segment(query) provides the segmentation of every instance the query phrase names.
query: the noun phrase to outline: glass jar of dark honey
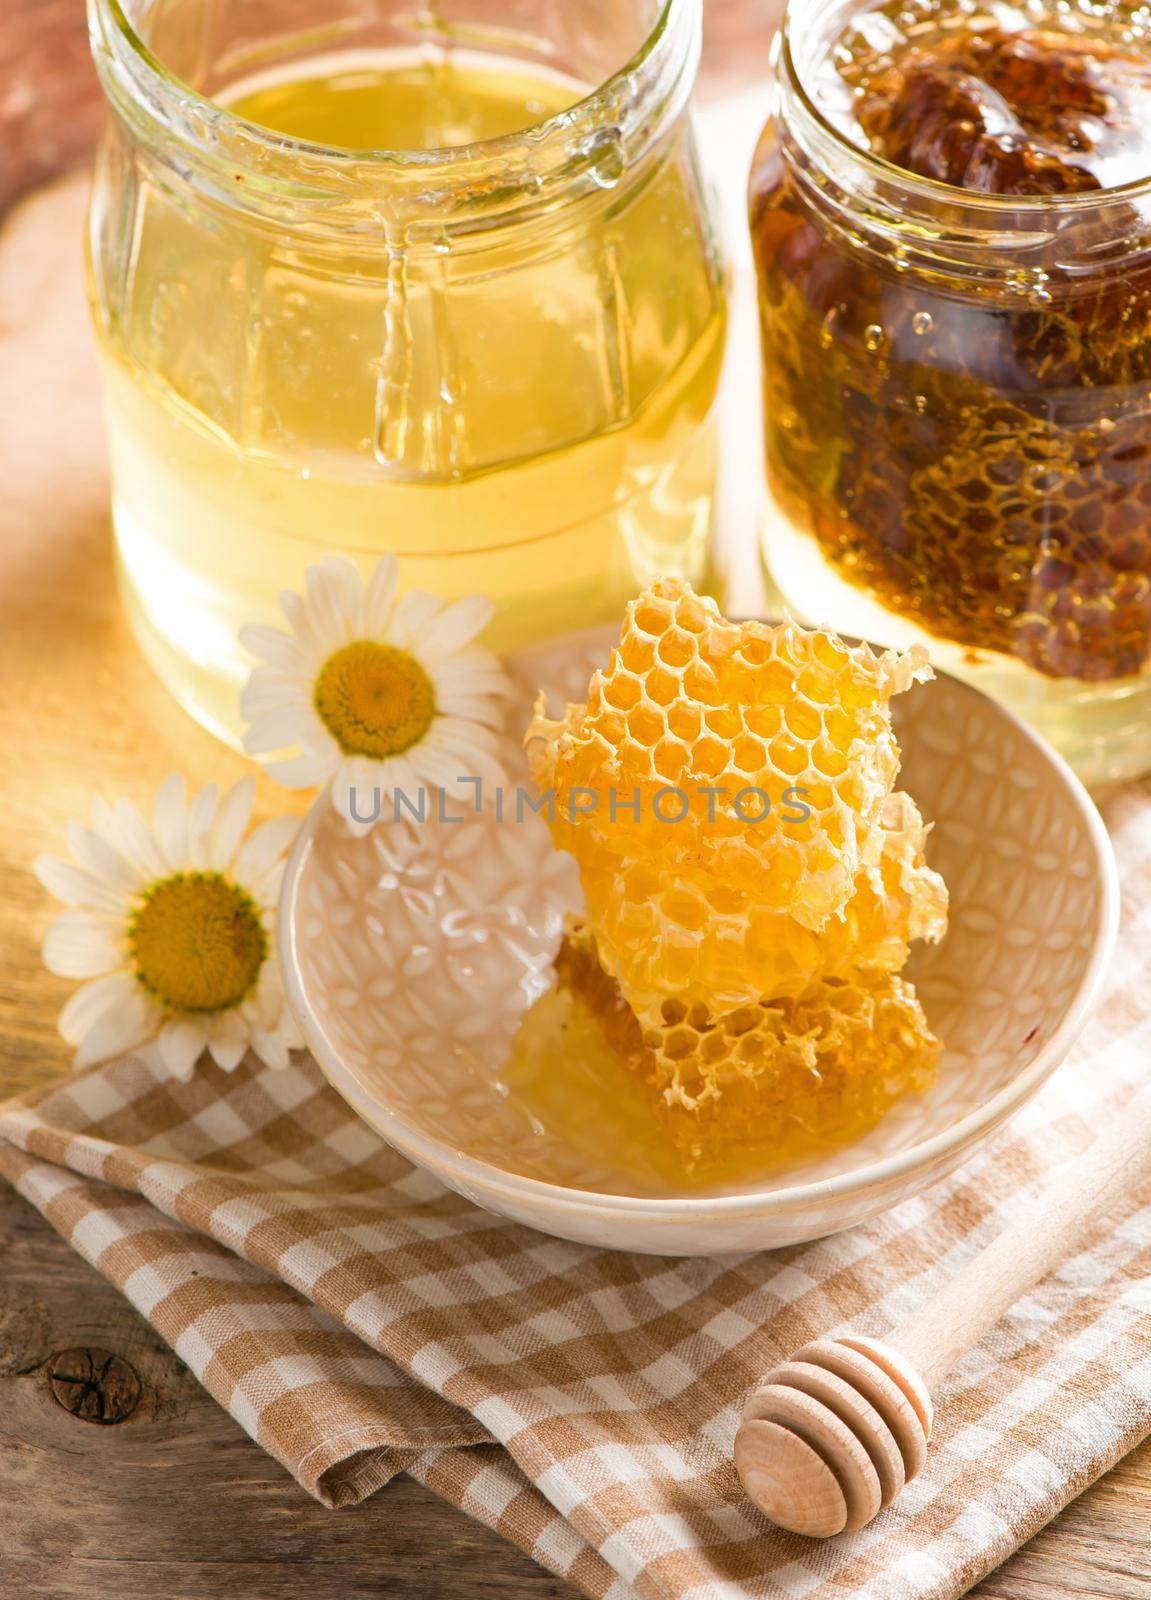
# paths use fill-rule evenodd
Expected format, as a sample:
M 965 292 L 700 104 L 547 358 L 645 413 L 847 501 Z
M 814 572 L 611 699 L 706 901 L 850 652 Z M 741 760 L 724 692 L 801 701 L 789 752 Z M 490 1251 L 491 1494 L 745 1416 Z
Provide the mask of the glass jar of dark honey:
M 778 42 L 774 115 L 758 148 L 749 201 L 764 345 L 767 464 L 772 506 L 765 533 L 765 561 L 784 603 L 803 618 L 890 643 L 926 642 L 937 664 L 975 682 L 1016 708 L 1065 752 L 1089 783 L 1102 784 L 1151 768 L 1151 18 L 1146 7 L 1095 0 L 981 6 L 974 0 L 838 0 L 818 5 L 794 0 Z

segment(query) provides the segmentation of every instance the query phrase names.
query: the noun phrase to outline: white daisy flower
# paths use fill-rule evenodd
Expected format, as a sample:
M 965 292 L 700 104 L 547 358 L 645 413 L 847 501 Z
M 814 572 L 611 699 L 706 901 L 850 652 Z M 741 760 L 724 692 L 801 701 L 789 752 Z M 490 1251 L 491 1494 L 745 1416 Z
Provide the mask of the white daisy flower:
M 476 787 L 465 780 L 479 777 L 485 785 L 502 781 L 497 742 L 509 685 L 496 656 L 472 643 L 494 615 L 491 601 L 476 595 L 449 604 L 417 590 L 397 599 L 397 563 L 393 556 L 382 556 L 366 586 L 350 559 L 333 556 L 307 569 L 305 598 L 287 591 L 279 598 L 291 631 L 249 626 L 240 632 L 241 644 L 265 664 L 253 672 L 240 701 L 247 728 L 243 747 L 254 756 L 298 752 L 270 763 L 268 771 L 285 786 L 307 788 L 330 782 L 333 805 L 354 833 L 368 832 L 376 792 L 386 799 L 400 791 L 414 807 L 435 791 L 475 799 Z
M 205 1049 L 225 1072 L 233 1070 L 250 1047 L 269 1067 L 287 1066 L 289 1050 L 304 1044 L 284 1000 L 275 948 L 276 907 L 286 854 L 298 829 L 298 818 L 284 817 L 265 823 L 246 838 L 255 788 L 252 779 L 242 781 L 221 798 L 213 784 L 186 800 L 183 778 L 173 774 L 160 788 L 150 826 L 134 804 L 93 799 L 90 828 L 74 823 L 66 832 L 72 860 L 43 855 L 33 865 L 40 882 L 68 908 L 48 927 L 43 946 L 44 965 L 60 976 L 87 980 L 66 1003 L 59 1020 L 60 1033 L 76 1050 L 76 1066 L 87 1067 L 156 1041 L 155 1053 L 171 1075 L 187 1080 Z

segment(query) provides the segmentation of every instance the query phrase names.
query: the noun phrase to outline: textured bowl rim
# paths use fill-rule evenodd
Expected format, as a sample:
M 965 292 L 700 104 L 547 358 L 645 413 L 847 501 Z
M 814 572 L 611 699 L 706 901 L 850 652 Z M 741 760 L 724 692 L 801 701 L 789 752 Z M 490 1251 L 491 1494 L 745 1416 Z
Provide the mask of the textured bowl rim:
M 325 1078 L 375 1131 L 409 1160 L 447 1182 L 478 1185 L 486 1200 L 533 1204 L 557 1211 L 596 1211 L 662 1220 L 787 1215 L 810 1205 L 871 1190 L 920 1169 L 927 1171 L 1005 1122 L 1030 1100 L 1062 1064 L 1091 1016 L 1116 945 L 1121 908 L 1118 869 L 1109 834 L 1087 789 L 1056 750 L 1014 713 L 971 685 L 937 668 L 934 676 L 979 706 L 981 715 L 1005 721 L 1038 752 L 1081 816 L 1093 849 L 1100 904 L 1096 931 L 1083 976 L 1060 1024 L 1030 1064 L 992 1097 L 948 1127 L 900 1151 L 835 1176 L 764 1190 L 717 1196 L 639 1197 L 575 1188 L 516 1173 L 452 1148 L 450 1144 L 419 1130 L 370 1096 L 338 1055 L 320 1028 L 304 986 L 300 961 L 297 909 L 304 868 L 321 818 L 330 803 L 328 787 L 318 795 L 303 822 L 285 868 L 279 904 L 278 943 L 284 985 L 293 1013 Z M 512 656 L 542 653 L 605 632 L 592 627 L 528 647 Z

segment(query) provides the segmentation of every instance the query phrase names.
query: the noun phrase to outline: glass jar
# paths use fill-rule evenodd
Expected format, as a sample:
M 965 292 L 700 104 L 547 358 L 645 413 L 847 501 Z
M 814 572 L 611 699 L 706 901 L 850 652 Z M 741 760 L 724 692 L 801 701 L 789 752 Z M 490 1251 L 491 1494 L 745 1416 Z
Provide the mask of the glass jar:
M 147 655 L 185 707 L 225 738 L 237 734 L 237 693 L 249 667 L 235 639 L 243 623 L 277 620 L 276 593 L 300 586 L 306 565 L 333 551 L 350 555 L 366 573 L 385 550 L 401 558 L 401 584 L 452 596 L 486 591 L 499 605 L 487 642 L 497 649 L 615 616 L 639 583 L 662 571 L 709 583 L 715 447 L 712 413 L 724 340 L 723 277 L 686 108 L 699 54 L 699 0 L 513 0 L 494 24 L 486 0 L 261 0 L 225 7 L 208 0 L 90 0 L 95 57 L 112 114 L 99 161 L 90 226 L 91 288 L 105 376 L 118 558 L 129 612 Z
M 1151 767 L 1151 173 L 1136 143 L 1117 146 L 1139 178 L 1106 188 L 1075 165 L 1054 168 L 1053 142 L 1028 133 L 1005 98 L 987 96 L 954 66 L 913 83 L 890 45 L 897 25 L 927 28 L 947 8 L 951 38 L 959 25 L 983 28 L 972 59 L 987 59 L 999 10 L 976 24 L 977 6 L 910 0 L 904 6 L 840 0 L 823 7 L 793 5 L 778 43 L 774 115 L 757 152 L 749 195 L 765 361 L 766 451 L 771 503 L 764 543 L 766 566 L 784 602 L 800 616 L 890 644 L 927 643 L 935 663 L 1005 700 L 1055 743 L 1093 785 L 1127 777 Z M 1044 76 L 1059 58 L 1018 39 L 1002 45 L 996 69 L 1025 72 L 1033 128 L 1043 113 L 1070 143 L 1082 136 L 1074 101 L 1043 107 Z M 851 27 L 876 50 L 888 103 L 834 95 Z M 1110 30 L 1122 50 L 1146 49 L 1127 6 L 1059 6 L 1058 27 Z M 929 176 L 860 144 L 843 122 L 876 110 L 891 141 L 899 131 Z M 1095 90 L 1071 46 L 1069 73 Z M 1009 183 L 1079 192 L 1000 192 Z M 1043 22 L 1041 3 L 1011 14 Z

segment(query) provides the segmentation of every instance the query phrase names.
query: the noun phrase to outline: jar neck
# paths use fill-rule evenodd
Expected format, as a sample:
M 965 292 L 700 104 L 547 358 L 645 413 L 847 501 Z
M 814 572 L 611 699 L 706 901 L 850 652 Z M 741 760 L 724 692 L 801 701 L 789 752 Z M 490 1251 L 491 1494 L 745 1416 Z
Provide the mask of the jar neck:
M 859 0 L 834 0 L 824 8 L 791 2 L 775 46 L 774 119 L 782 158 L 807 207 L 827 230 L 840 234 L 858 253 L 887 261 L 898 270 L 914 270 L 1042 298 L 1052 280 L 1072 281 L 1151 251 L 1151 179 L 1121 188 L 1074 195 L 1034 196 L 999 195 L 966 190 L 908 173 L 853 143 L 823 112 L 814 86 L 828 52 L 851 15 L 861 9 Z
M 615 186 L 666 139 L 686 108 L 700 60 L 701 0 L 666 0 L 648 36 L 628 63 L 572 107 L 519 133 L 446 149 L 353 151 L 293 139 L 247 120 L 199 94 L 169 73 L 129 24 L 120 0 L 88 0 L 93 51 L 105 96 L 130 137 L 175 175 L 228 207 L 268 221 L 323 232 L 379 235 L 400 229 L 405 240 L 480 231 L 534 219 Z

